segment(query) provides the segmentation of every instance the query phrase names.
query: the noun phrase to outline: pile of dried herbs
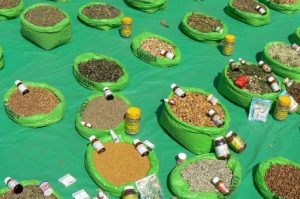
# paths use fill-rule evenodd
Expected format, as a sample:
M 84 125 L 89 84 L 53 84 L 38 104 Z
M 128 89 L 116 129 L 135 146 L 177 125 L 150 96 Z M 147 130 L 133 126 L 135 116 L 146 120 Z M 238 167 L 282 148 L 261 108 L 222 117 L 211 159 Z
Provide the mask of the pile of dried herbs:
M 239 9 L 240 10 L 247 12 L 258 14 L 258 11 L 255 9 L 258 4 L 259 6 L 263 7 L 266 11 L 266 7 L 262 4 L 253 0 L 234 0 L 233 2 L 233 6 Z
M 273 44 L 268 50 L 269 55 L 274 59 L 279 62 L 288 66 L 293 67 L 300 67 L 300 51 L 297 51 L 291 48 L 289 45 L 285 44 Z
M 194 13 L 188 18 L 188 25 L 194 29 L 195 29 L 201 32 L 215 32 L 217 27 L 223 28 L 223 26 L 220 20 L 214 18 L 209 16 L 204 15 L 200 14 Z

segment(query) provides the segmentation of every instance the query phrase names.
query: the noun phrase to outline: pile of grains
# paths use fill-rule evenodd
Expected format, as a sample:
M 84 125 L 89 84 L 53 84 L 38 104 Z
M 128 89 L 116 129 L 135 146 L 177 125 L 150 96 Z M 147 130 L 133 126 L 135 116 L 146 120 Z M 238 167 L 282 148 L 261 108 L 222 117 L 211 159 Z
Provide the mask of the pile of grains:
M 124 101 L 120 98 L 116 97 L 115 96 L 113 100 L 107 100 L 104 96 L 100 96 L 95 98 L 88 103 L 84 109 L 82 113 L 82 119 L 83 121 L 91 123 L 93 127 L 94 128 L 102 130 L 107 129 L 112 129 L 118 126 L 124 119 L 124 117 L 128 108 L 128 106 L 125 101 Z
M 5 8 L 5 9 L 9 8 L 13 8 L 19 5 L 20 4 L 20 0 L 0 0 L 0 8 Z
M 218 20 L 212 17 L 207 16 L 199 14 L 195 14 L 193 13 L 188 19 L 188 25 L 194 29 L 195 29 L 201 32 L 215 32 L 217 27 L 219 26 L 221 28 L 223 27 L 222 23 Z
M 117 186 L 123 185 L 127 183 L 134 182 L 141 179 L 145 177 L 150 168 L 150 162 L 148 156 L 142 157 L 132 144 L 125 143 L 119 142 L 121 143 L 104 143 L 106 151 L 100 154 L 95 151 L 93 155 L 94 164 L 96 169 L 103 178 L 107 180 L 114 185 Z
M 264 5 L 253 0 L 234 0 L 233 3 L 233 5 L 234 7 L 239 9 L 240 10 L 252 13 L 259 14 L 259 12 L 255 9 L 257 5 L 259 5 L 265 9 L 266 11 L 266 7 Z
M 272 58 L 279 62 L 291 67 L 300 67 L 300 51 L 293 50 L 289 45 L 283 44 L 275 44 L 277 45 L 272 45 L 268 50 L 268 52 Z
M 291 95 L 292 95 L 296 102 L 298 102 L 300 105 L 300 83 L 298 83 L 294 82 L 291 86 L 287 88 L 287 92 Z
M 95 59 L 93 59 L 86 62 L 81 62 L 79 65 L 79 71 L 81 75 L 90 80 L 97 82 L 117 82 L 120 77 L 124 74 L 122 69 L 117 63 L 109 61 L 105 59 L 99 59 L 101 60 Z
M 51 91 L 47 89 L 36 87 L 28 87 L 29 93 L 23 95 L 17 90 L 12 93 L 8 101 L 8 105 L 11 110 L 15 113 L 23 117 L 26 117 L 38 114 L 46 114 L 52 111 L 60 102 L 60 101 L 55 94 Z
M 157 57 L 162 57 L 164 56 L 160 55 L 161 50 L 166 50 L 174 54 L 174 52 L 175 50 L 173 46 L 159 39 L 155 38 L 147 38 L 142 42 L 141 47 L 143 50 Z
M 43 195 L 43 192 L 37 187 L 39 186 L 35 186 L 31 185 L 33 186 L 25 186 L 23 189 L 22 193 L 18 194 L 14 194 L 13 192 L 9 192 L 2 195 L 0 195 L 0 199 L 55 199 L 57 198 L 53 195 L 47 196 L 47 197 Z
M 46 27 L 49 26 L 53 26 L 58 23 L 62 21 L 65 17 L 65 15 L 57 8 L 50 6 L 40 6 L 29 10 L 29 11 L 25 13 L 25 16 L 24 16 L 26 20 L 35 25 L 40 26 Z
M 200 160 L 191 164 L 190 164 L 183 169 L 182 168 L 181 174 L 186 181 L 187 179 L 187 181 L 190 186 L 191 191 L 196 192 L 217 192 L 214 185 L 210 182 L 214 177 L 218 177 L 220 180 L 224 181 L 225 184 L 228 189 L 231 187 L 232 176 L 232 172 L 227 166 L 227 161 L 225 160 L 218 160 L 208 159 L 206 160 Z
M 115 18 L 120 15 L 120 10 L 113 7 L 109 5 L 100 5 L 94 4 L 96 5 L 91 5 L 85 8 L 82 12 L 84 15 L 92 19 L 110 19 Z
M 272 0 L 270 1 L 278 4 L 293 4 L 297 2 L 297 0 Z
M 239 65 L 240 70 L 238 71 L 232 71 L 229 67 L 227 72 L 227 76 L 231 79 L 233 83 L 237 78 L 243 75 L 248 77 L 250 81 L 249 80 L 249 84 L 243 89 L 245 90 L 252 93 L 261 94 L 272 93 L 274 92 L 270 86 L 267 80 L 270 75 L 270 74 L 264 72 L 259 66 L 251 64 L 241 64 L 243 65 Z
M 173 100 L 175 101 L 175 105 L 170 107 L 172 110 L 177 117 L 183 121 L 193 125 L 198 126 L 217 127 L 215 124 L 208 115 L 208 113 L 209 109 L 213 109 L 220 115 L 223 120 L 224 118 L 224 112 L 220 105 L 219 104 L 215 105 L 210 104 L 212 103 L 207 102 L 207 96 L 197 93 L 187 92 L 185 98 L 182 98 L 178 96 L 174 95 Z
M 269 189 L 277 195 L 282 197 L 286 199 L 299 199 L 300 197 L 300 169 L 290 165 L 272 165 L 268 170 L 265 176 L 265 180 Z

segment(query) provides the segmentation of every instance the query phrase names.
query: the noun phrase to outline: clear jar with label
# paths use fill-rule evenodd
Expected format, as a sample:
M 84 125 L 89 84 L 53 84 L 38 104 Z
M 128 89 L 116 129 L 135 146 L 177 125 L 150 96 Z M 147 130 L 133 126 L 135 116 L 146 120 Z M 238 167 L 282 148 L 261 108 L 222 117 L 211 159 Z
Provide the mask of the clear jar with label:
M 122 26 L 120 30 L 120 32 L 121 36 L 126 38 L 131 37 L 132 33 L 132 23 L 133 21 L 131 17 L 124 17 L 122 20 Z
M 143 143 L 138 139 L 134 139 L 133 142 L 134 146 L 136 149 L 143 157 L 149 155 L 149 151 Z
M 7 185 L 11 191 L 12 190 L 15 194 L 19 194 L 23 191 L 23 187 L 19 182 L 12 178 L 8 177 L 6 177 L 4 181 Z
M 223 48 L 223 54 L 228 56 L 233 54 L 234 53 L 234 49 L 236 38 L 234 35 L 227 35 L 226 34 L 224 43 Z
M 245 150 L 245 149 L 247 146 L 247 144 L 242 140 L 240 136 L 238 136 L 235 132 L 231 131 L 229 131 L 226 136 L 226 140 L 229 144 L 236 152 L 240 153 Z
M 134 135 L 138 133 L 140 129 L 141 114 L 141 110 L 139 108 L 135 107 L 129 107 L 127 111 L 125 121 L 125 130 L 127 134 Z
M 288 115 L 290 108 L 291 101 L 289 96 L 285 95 L 284 96 L 280 96 L 277 101 L 273 116 L 274 116 L 274 118 L 281 121 L 282 120 L 286 119 L 288 116 Z
M 229 159 L 230 157 L 230 151 L 226 141 L 224 137 L 220 136 L 221 137 L 217 137 L 214 141 L 215 153 L 218 159 L 225 160 L 225 159 Z

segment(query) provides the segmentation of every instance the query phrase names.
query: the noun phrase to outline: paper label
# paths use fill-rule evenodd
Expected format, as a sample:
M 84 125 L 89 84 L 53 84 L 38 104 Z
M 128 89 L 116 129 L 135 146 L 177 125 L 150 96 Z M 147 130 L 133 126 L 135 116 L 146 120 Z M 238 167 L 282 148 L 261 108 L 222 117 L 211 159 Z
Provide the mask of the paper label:
M 96 151 L 98 151 L 102 149 L 103 148 L 104 148 L 103 144 L 99 141 L 97 141 L 93 143 L 93 146 Z
M 217 156 L 219 157 L 223 157 L 229 155 L 227 154 L 231 154 L 230 153 L 228 146 L 224 144 L 224 145 L 219 146 L 215 147 L 215 151 Z
M 178 96 L 182 96 L 184 93 L 184 91 L 182 89 L 178 88 L 175 90 L 175 94 Z
M 8 184 L 7 184 L 10 189 L 12 190 L 16 187 L 15 186 L 19 184 L 16 180 L 12 179 L 11 179 Z
M 72 197 L 75 199 L 90 199 L 90 197 L 87 192 L 83 189 L 80 190 L 72 194 Z
M 66 187 L 70 186 L 71 185 L 76 182 L 76 179 L 72 176 L 70 174 L 66 174 L 66 175 L 60 178 L 59 181 L 61 183 Z
M 146 147 L 142 144 L 140 144 L 137 148 L 138 152 L 142 155 L 144 153 L 148 151 Z
M 24 84 L 20 84 L 18 87 L 18 90 L 22 93 L 27 90 L 27 88 Z

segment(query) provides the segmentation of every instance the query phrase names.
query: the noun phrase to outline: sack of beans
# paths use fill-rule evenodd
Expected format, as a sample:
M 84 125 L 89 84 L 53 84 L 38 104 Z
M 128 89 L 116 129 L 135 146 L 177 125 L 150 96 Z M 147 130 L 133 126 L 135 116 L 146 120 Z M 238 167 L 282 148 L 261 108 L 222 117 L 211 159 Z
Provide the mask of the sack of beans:
M 287 14 L 292 14 L 299 11 L 300 9 L 300 1 L 298 0 L 262 0 L 261 2 L 268 6 L 271 9 Z
M 24 4 L 23 0 L 1 0 L 0 3 L 0 21 L 2 20 L 6 20 L 18 17 L 21 13 L 23 9 L 24 5 Z
M 63 95 L 60 91 L 53 87 L 45 83 L 21 82 L 17 80 L 15 84 L 19 86 L 14 86 L 7 91 L 4 96 L 4 106 L 7 113 L 10 118 L 17 123 L 23 126 L 32 127 L 34 128 L 46 126 L 60 121 L 63 117 L 65 110 L 65 99 Z
M 214 139 L 219 136 L 223 136 L 228 130 L 230 121 L 229 113 L 223 104 L 219 102 L 213 104 L 207 101 L 209 93 L 203 90 L 195 88 L 183 87 L 183 91 L 186 92 L 186 97 L 183 98 L 176 95 L 172 92 L 169 94 L 168 99 L 172 99 L 176 104 L 172 105 L 165 103 L 159 121 L 160 125 L 178 142 L 180 143 L 192 152 L 198 154 L 211 152 L 212 148 L 212 144 Z M 209 115 L 209 110 L 213 110 L 219 115 L 221 123 L 217 125 Z
M 199 12 L 190 12 L 185 15 L 181 23 L 182 30 L 185 34 L 193 39 L 200 41 L 214 41 L 223 40 L 228 31 L 228 29 L 226 25 L 219 20 L 215 18 Z
M 294 35 L 294 39 L 297 44 L 300 45 L 300 27 L 298 27 L 295 32 Z
M 171 41 L 159 35 L 154 34 L 149 32 L 143 32 L 134 38 L 133 42 L 132 40 L 131 48 L 134 55 L 146 62 L 153 65 L 163 67 L 167 67 L 179 64 L 181 60 L 181 53 L 178 47 Z
M 87 151 L 85 157 L 85 164 L 87 171 L 90 176 L 99 187 L 110 194 L 117 197 L 120 197 L 125 186 L 132 186 L 136 187 L 135 182 L 147 176 L 154 174 L 158 174 L 159 170 L 159 166 L 158 159 L 154 150 L 150 150 L 143 146 L 139 145 L 139 149 L 144 148 L 143 150 L 147 152 L 148 155 L 141 155 L 141 151 L 136 149 L 134 144 L 134 140 L 130 137 L 126 135 L 118 135 L 119 141 L 118 143 L 115 143 L 111 136 L 108 135 L 98 138 L 102 147 L 102 151 L 101 149 L 97 152 L 91 144 L 87 146 Z
M 0 45 L 0 68 L 1 70 L 4 66 L 4 60 L 3 49 Z
M 165 9 L 167 6 L 167 0 L 125 0 L 125 1 L 129 6 L 144 12 L 153 13 L 159 10 Z
M 254 26 L 262 26 L 270 23 L 270 12 L 269 8 L 255 0 L 230 0 L 228 5 L 226 9 L 226 13 L 232 17 L 245 23 Z
M 109 89 L 113 91 L 117 91 L 123 89 L 127 85 L 129 80 L 129 76 L 124 66 L 120 62 L 113 58 L 99 54 L 95 53 L 85 53 L 76 57 L 74 62 L 73 69 L 73 73 L 78 82 L 83 86 L 89 89 L 102 91 L 104 87 L 109 87 Z
M 62 45 L 71 41 L 72 35 L 71 24 L 71 20 L 68 14 L 60 9 L 50 4 L 44 3 L 37 3 L 27 8 L 21 15 L 21 31 L 24 37 L 31 41 L 42 48 L 48 50 L 52 49 L 58 46 Z
M 295 198 L 299 198 L 300 188 L 300 164 L 294 162 L 285 158 L 281 157 L 274 157 L 260 163 L 258 168 L 255 174 L 254 180 L 261 194 L 266 198 Z
M 266 63 L 270 65 L 273 71 L 277 74 L 283 77 L 287 77 L 291 79 L 300 80 L 300 49 L 297 50 L 297 45 L 295 49 L 290 45 L 283 42 L 269 42 L 264 48 L 263 55 L 263 59 Z
M 105 135 L 110 132 L 110 129 L 113 129 L 117 134 L 124 133 L 125 122 L 124 117 L 127 110 L 131 105 L 130 101 L 123 95 L 120 93 L 113 93 L 114 98 L 109 100 L 102 93 L 98 93 L 87 98 L 81 106 L 78 114 L 76 120 L 76 127 L 78 131 L 83 137 L 88 138 L 92 135 L 98 136 L 99 137 Z
M 122 23 L 122 19 L 124 16 L 123 12 L 109 4 L 97 2 L 92 2 L 94 3 L 89 3 L 83 6 L 79 9 L 79 18 L 86 24 L 92 27 L 97 28 L 103 30 L 108 30 L 110 29 L 119 27 Z
M 232 155 L 229 160 L 218 160 L 215 156 L 215 154 L 209 153 L 207 154 L 199 155 L 192 158 L 188 159 L 184 162 L 176 166 L 171 173 L 168 181 L 172 191 L 178 198 L 183 199 L 198 199 L 202 198 L 209 199 L 220 199 L 230 197 L 240 184 L 242 176 L 242 169 L 239 161 L 236 156 Z M 217 190 L 211 181 L 216 177 L 223 181 L 228 192 L 226 196 Z

